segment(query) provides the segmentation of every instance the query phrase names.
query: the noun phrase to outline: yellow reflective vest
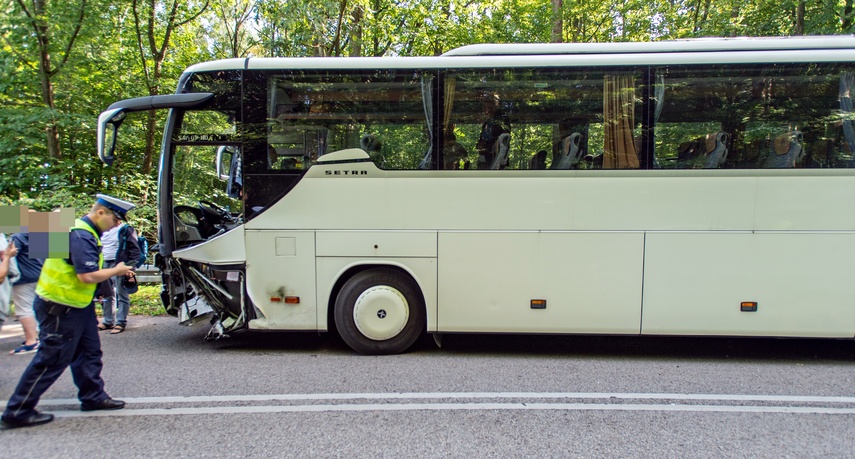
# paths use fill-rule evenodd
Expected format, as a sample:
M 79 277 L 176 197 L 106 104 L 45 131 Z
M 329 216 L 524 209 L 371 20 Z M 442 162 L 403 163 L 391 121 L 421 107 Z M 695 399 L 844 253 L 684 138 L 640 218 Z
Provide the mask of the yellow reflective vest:
M 50 258 L 45 260 L 36 288 L 36 294 L 46 300 L 57 303 L 77 308 L 86 308 L 93 300 L 97 284 L 88 284 L 79 280 L 73 265 L 68 263 L 63 258 Z M 94 236 L 99 248 L 99 260 L 98 265 L 99 271 L 103 266 L 103 254 L 100 253 L 101 241 L 96 231 L 88 224 L 80 219 L 75 219 L 75 226 L 69 231 L 86 230 Z

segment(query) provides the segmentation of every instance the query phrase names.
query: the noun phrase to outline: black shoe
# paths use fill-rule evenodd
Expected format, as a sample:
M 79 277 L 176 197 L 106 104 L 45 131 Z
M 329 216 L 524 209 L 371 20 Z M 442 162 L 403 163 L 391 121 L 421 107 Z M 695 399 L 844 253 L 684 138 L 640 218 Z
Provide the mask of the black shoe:
M 81 410 L 84 411 L 109 410 L 116 410 L 124 408 L 126 402 L 109 398 L 99 402 L 91 404 L 85 404 L 85 403 L 81 405 Z
M 23 419 L 12 419 L 2 418 L 2 424 L 5 428 L 10 429 L 24 427 L 34 426 L 48 423 L 54 420 L 54 415 L 46 413 L 35 412 L 33 415 Z

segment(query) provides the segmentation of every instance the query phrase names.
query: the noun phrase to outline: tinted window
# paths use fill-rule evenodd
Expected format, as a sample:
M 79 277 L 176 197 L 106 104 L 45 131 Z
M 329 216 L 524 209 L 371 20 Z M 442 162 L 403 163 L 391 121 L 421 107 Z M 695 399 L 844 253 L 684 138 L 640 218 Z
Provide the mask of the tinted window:
M 658 168 L 769 168 L 852 167 L 855 138 L 852 103 L 849 93 L 853 85 L 852 66 L 820 64 L 792 65 L 769 65 L 759 66 L 719 66 L 658 68 L 654 94 L 659 101 L 655 124 L 655 152 Z
M 631 169 L 640 168 L 641 115 L 643 88 L 642 72 L 630 69 L 612 70 L 590 69 L 495 69 L 451 71 L 443 75 L 440 85 L 443 89 L 441 119 L 443 136 L 442 169 L 586 169 L 590 168 Z
M 368 71 L 301 72 L 296 70 L 270 77 L 268 91 L 267 170 L 305 170 L 322 155 L 331 152 L 351 148 L 362 148 L 381 169 L 417 169 L 431 146 L 426 110 L 423 103 L 423 87 L 429 88 L 432 78 L 417 71 L 374 70 Z M 429 94 L 430 89 L 425 89 L 424 94 Z

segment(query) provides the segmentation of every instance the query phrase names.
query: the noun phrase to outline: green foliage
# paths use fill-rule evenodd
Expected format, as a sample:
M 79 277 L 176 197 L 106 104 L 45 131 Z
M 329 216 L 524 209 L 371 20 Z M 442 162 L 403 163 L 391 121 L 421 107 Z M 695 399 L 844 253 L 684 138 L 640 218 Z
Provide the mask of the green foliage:
M 99 112 L 119 99 L 149 95 L 153 85 L 161 93 L 171 92 L 184 68 L 196 62 L 237 55 L 338 56 L 436 55 L 462 45 L 486 42 L 543 42 L 551 40 L 554 19 L 561 19 L 563 41 L 642 41 L 709 36 L 769 36 L 803 34 L 847 34 L 853 32 L 853 0 L 715 0 L 606 0 L 599 2 L 565 2 L 556 18 L 550 2 L 531 0 L 489 0 L 478 2 L 451 0 L 310 0 L 306 2 L 284 2 L 272 0 L 225 0 L 205 8 L 205 1 L 178 2 L 175 20 L 170 23 L 171 1 L 137 2 L 142 26 L 152 17 L 152 49 L 145 26 L 138 37 L 132 3 L 107 0 L 44 0 L 44 14 L 38 18 L 50 31 L 49 51 L 54 72 L 50 76 L 56 100 L 54 109 L 45 108 L 37 44 L 32 22 L 21 8 L 33 2 L 2 1 L 5 13 L 0 18 L 0 121 L 0 204 L 28 204 L 39 210 L 73 206 L 85 211 L 95 193 L 105 192 L 131 200 L 140 206 L 131 215 L 132 222 L 147 236 L 155 238 L 156 169 L 148 173 L 142 171 L 148 135 L 155 146 L 159 145 L 165 113 L 158 112 L 154 131 L 147 130 L 145 114 L 131 114 L 123 125 L 117 160 L 113 167 L 102 166 L 95 154 L 95 126 Z M 414 134 L 393 141 L 394 133 L 383 133 L 388 138 L 380 154 L 397 167 L 406 167 L 415 159 L 398 155 L 422 139 Z M 207 163 L 193 168 L 202 188 L 193 192 L 193 196 L 224 188 Z M 49 158 L 45 128 L 58 125 L 62 159 Z M 160 75 L 151 75 L 153 61 L 162 57 Z M 471 142 L 472 132 L 459 131 L 460 142 Z M 168 31 L 169 40 L 160 57 L 152 53 L 164 43 Z M 70 47 L 69 42 L 79 23 L 79 34 Z M 532 143 L 527 151 L 541 147 Z
M 139 286 L 138 292 L 132 295 L 129 313 L 133 315 L 158 316 L 166 315 L 166 313 L 160 297 L 161 286 L 158 284 L 145 284 Z
M 161 285 L 157 284 L 141 284 L 137 292 L 129 296 L 130 300 L 129 315 L 156 316 L 161 316 L 166 315 L 160 296 Z M 96 315 L 102 316 L 103 312 L 101 304 L 96 302 Z
M 212 146 L 196 146 L 188 147 L 184 146 L 179 149 L 175 159 L 174 168 L 175 181 L 173 187 L 176 204 L 194 206 L 201 200 L 206 200 L 233 211 L 238 211 L 240 207 L 240 201 L 229 198 L 225 193 L 226 183 L 216 175 L 215 167 L 216 147 Z

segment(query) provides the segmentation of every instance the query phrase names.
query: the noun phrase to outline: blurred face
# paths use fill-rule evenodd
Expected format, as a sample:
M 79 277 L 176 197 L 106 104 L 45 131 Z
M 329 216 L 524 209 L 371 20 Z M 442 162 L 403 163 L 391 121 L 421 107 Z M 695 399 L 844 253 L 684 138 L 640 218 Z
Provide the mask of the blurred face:
M 94 222 L 102 232 L 107 231 L 119 225 L 121 221 L 110 209 L 100 208 L 96 213 L 96 220 Z

